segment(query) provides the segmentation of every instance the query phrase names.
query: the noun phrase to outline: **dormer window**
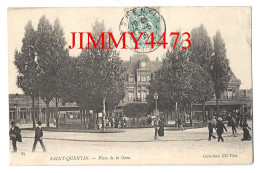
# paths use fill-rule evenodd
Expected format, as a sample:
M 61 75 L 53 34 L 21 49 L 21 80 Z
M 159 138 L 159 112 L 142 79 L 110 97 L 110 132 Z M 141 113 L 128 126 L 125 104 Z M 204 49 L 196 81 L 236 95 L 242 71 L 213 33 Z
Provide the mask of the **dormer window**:
M 146 68 L 146 62 L 145 58 L 142 58 L 141 62 L 140 63 L 140 68 Z
M 141 67 L 144 68 L 146 67 L 146 62 L 144 61 L 142 62 L 141 63 Z

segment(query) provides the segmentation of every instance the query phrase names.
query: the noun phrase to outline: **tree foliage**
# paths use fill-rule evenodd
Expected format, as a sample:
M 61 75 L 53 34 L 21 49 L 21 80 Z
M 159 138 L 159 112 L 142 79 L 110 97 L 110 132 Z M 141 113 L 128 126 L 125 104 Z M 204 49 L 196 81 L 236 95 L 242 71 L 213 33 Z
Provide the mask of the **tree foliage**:
M 163 60 L 163 64 L 161 68 L 155 73 L 155 79 L 151 81 L 149 87 L 150 91 L 150 95 L 148 95 L 148 99 L 151 103 L 153 100 L 152 94 L 156 91 L 159 94 L 158 103 L 159 108 L 163 109 L 169 109 L 173 110 L 177 108 L 175 106 L 177 102 L 178 108 L 184 108 L 188 105 L 194 103 L 202 102 L 203 100 L 212 98 L 213 94 L 211 86 L 212 86 L 211 79 L 209 73 L 200 64 L 193 60 L 191 60 L 190 52 L 188 50 L 182 49 L 183 42 L 180 37 L 174 50 L 168 49 L 166 54 Z M 172 39 L 171 45 L 173 45 L 173 41 L 176 39 Z
M 39 78 L 38 89 L 41 97 L 46 104 L 46 118 L 47 122 L 46 126 L 49 127 L 49 104 L 53 97 L 58 97 L 62 91 L 62 87 L 60 81 L 62 73 L 61 72 L 64 67 L 63 63 L 64 59 L 68 57 L 68 52 L 65 48 L 66 42 L 64 36 L 63 30 L 60 26 L 58 18 L 55 21 L 54 26 L 51 25 L 48 19 L 44 16 L 42 16 L 39 21 L 38 26 L 36 33 L 37 38 L 36 41 L 36 48 L 37 60 L 39 67 L 40 73 Z
M 24 37 L 22 41 L 22 47 L 20 52 L 16 50 L 15 53 L 15 59 L 14 63 L 16 66 L 18 71 L 17 82 L 17 86 L 22 89 L 24 93 L 30 95 L 33 101 L 32 110 L 32 114 L 33 126 L 35 129 L 35 116 L 34 111 L 35 113 L 34 104 L 34 99 L 37 94 L 38 88 L 37 90 L 38 77 L 39 73 L 38 66 L 36 59 L 35 48 L 35 42 L 36 38 L 35 31 L 30 20 L 27 24 L 25 27 L 25 33 Z
M 218 103 L 222 93 L 223 93 L 223 91 L 227 89 L 229 81 L 230 81 L 230 72 L 231 70 L 229 66 L 229 61 L 226 57 L 226 50 L 224 40 L 223 40 L 219 31 L 217 31 L 216 34 L 213 39 L 214 43 L 214 54 L 211 59 L 210 66 L 210 71 L 214 87 L 216 99 L 216 103 L 218 115 L 219 113 L 219 105 Z
M 91 49 L 84 49 L 81 53 L 79 57 L 80 64 L 85 64 L 81 68 L 81 72 L 87 74 L 85 79 L 87 82 L 86 86 L 91 93 L 85 93 L 94 97 L 101 101 L 106 98 L 108 109 L 112 110 L 119 102 L 124 96 L 124 90 L 123 81 L 121 80 L 121 76 L 123 72 L 122 63 L 121 59 L 119 57 L 119 53 L 114 50 L 116 49 L 100 49 L 101 45 L 100 43 L 97 48 L 93 48 L 93 44 L 90 44 Z M 107 32 L 103 22 L 96 21 L 93 26 L 92 35 L 95 41 L 97 41 L 102 32 Z M 105 46 L 108 47 L 108 41 L 109 40 L 105 39 Z
M 124 107 L 125 116 L 126 115 L 128 117 L 135 117 L 137 118 L 147 115 L 148 107 L 149 106 L 145 103 L 130 103 L 128 104 Z
M 191 37 L 190 39 L 192 43 L 189 49 L 190 55 L 190 60 L 197 63 L 202 67 L 208 71 L 209 69 L 209 62 L 213 52 L 213 47 L 210 38 L 207 33 L 206 29 L 202 23 L 200 26 L 195 28 L 191 30 Z

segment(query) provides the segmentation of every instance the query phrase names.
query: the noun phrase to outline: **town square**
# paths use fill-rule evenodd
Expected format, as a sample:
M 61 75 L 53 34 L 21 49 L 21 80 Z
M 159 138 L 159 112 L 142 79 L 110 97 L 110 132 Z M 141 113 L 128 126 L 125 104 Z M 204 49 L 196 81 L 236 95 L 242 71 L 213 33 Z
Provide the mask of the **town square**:
M 80 165 L 183 164 L 251 164 L 253 160 L 253 95 L 251 69 L 251 9 L 247 7 L 233 8 L 229 7 L 167 8 L 150 7 L 110 8 L 59 8 L 55 9 L 41 8 L 33 10 L 27 9 L 18 10 L 14 8 L 8 9 L 10 34 L 18 32 L 18 39 L 10 39 L 9 64 L 9 148 L 11 165 Z M 189 16 L 199 16 L 190 23 L 178 19 L 172 20 L 173 14 L 185 14 Z M 69 20 L 68 13 L 76 16 L 77 20 Z M 231 11 L 234 16 L 226 19 L 225 14 Z M 24 16 L 18 23 L 17 15 Z M 226 30 L 226 26 L 232 28 L 232 32 Z M 208 15 L 202 15 L 201 11 Z M 214 15 L 209 11 L 215 11 Z M 241 22 L 237 23 L 238 18 Z

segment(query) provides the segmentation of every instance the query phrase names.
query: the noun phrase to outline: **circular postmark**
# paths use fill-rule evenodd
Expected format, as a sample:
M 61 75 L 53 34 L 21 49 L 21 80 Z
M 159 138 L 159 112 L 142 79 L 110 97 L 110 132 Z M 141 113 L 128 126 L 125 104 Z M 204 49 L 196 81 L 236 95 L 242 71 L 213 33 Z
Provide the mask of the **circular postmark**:
M 156 44 L 160 39 L 162 35 L 162 34 L 166 32 L 165 21 L 163 17 L 158 13 L 158 11 L 152 8 L 146 7 L 138 7 L 126 11 L 125 15 L 122 19 L 120 23 L 119 29 L 121 34 L 124 32 L 131 33 L 133 33 L 133 36 L 129 34 L 129 38 L 126 39 L 126 43 L 127 47 L 135 51 L 136 52 L 142 53 L 146 53 L 151 52 L 157 49 L 160 45 L 161 44 Z M 136 42 L 138 43 L 138 49 L 136 49 Z M 152 47 L 150 43 L 155 43 Z M 135 37 L 136 40 L 132 37 Z

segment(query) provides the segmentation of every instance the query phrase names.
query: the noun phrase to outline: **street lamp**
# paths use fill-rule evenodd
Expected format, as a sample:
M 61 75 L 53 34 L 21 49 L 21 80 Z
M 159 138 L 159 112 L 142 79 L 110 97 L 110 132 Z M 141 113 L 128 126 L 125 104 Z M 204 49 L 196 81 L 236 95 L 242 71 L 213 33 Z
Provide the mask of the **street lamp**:
M 154 139 L 156 140 L 157 139 L 158 127 L 157 112 L 157 105 L 158 95 L 156 91 L 153 96 L 155 101 L 155 111 L 156 119 L 154 124 L 155 126 L 155 134 Z

